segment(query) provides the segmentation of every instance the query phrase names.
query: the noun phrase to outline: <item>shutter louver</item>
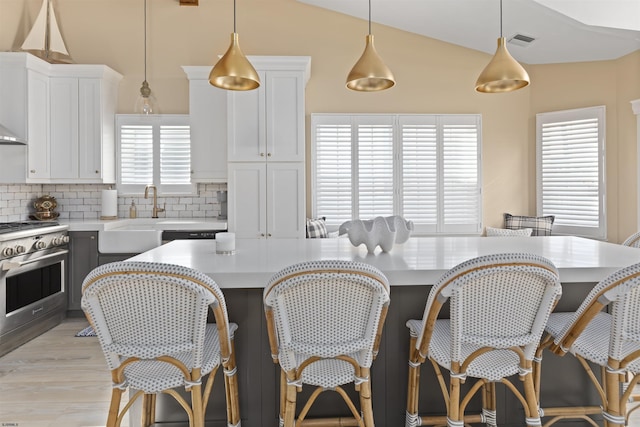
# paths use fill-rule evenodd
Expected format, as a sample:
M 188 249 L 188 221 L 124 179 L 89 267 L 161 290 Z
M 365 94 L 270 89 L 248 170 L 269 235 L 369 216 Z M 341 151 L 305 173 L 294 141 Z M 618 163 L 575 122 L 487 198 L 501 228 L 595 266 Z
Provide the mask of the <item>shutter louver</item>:
M 598 118 L 551 123 L 542 124 L 542 209 L 544 214 L 555 214 L 555 225 L 570 225 L 582 227 L 598 227 L 600 219 L 599 208 L 599 153 Z
M 403 215 L 406 219 L 422 224 L 437 225 L 437 137 L 436 128 L 435 124 L 402 124 L 402 163 Z
M 444 124 L 443 129 L 443 212 L 445 225 L 463 225 L 474 224 L 478 222 L 479 202 L 478 191 L 478 138 L 476 125 L 452 124 Z
M 153 181 L 153 127 L 149 125 L 121 125 L 120 158 L 120 171 L 122 184 L 147 184 Z
M 170 184 L 177 185 L 190 183 L 191 173 L 190 144 L 190 131 L 189 126 L 172 126 L 164 125 L 160 127 L 160 183 L 165 185 Z
M 316 193 L 315 209 L 318 216 L 327 217 L 327 223 L 338 225 L 352 219 L 352 196 L 351 159 L 352 141 L 350 125 L 325 125 L 319 124 L 316 128 L 317 147 L 315 160 L 316 164 L 316 179 L 315 183 Z
M 370 125 L 358 125 L 358 219 L 372 219 L 378 216 L 388 216 L 393 215 L 393 202 L 394 198 L 393 185 L 393 125 Z

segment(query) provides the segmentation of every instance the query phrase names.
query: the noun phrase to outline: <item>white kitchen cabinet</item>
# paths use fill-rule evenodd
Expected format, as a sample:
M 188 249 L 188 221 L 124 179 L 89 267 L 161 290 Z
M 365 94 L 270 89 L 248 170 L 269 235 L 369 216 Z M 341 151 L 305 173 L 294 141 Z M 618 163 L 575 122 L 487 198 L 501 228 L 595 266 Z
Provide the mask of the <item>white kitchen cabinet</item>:
M 0 147 L 1 156 L 11 162 L 11 166 L 0 173 L 0 181 L 10 183 L 115 183 L 115 119 L 118 85 L 123 76 L 105 65 L 50 64 L 30 54 L 21 52 L 2 52 L 0 59 L 0 121 L 18 136 L 27 139 L 27 147 Z
M 42 182 L 61 183 L 115 183 L 115 117 L 118 85 L 122 76 L 105 65 L 79 65 L 73 64 L 64 69 L 54 68 L 50 83 L 51 123 L 50 128 L 50 174 Z
M 262 84 L 257 90 L 229 93 L 228 139 L 229 137 L 228 156 L 229 161 L 301 161 L 305 159 L 304 90 L 306 80 L 304 71 L 287 71 L 270 70 L 259 72 Z
M 189 80 L 189 104 L 191 143 L 191 156 L 192 182 L 208 183 L 227 183 L 227 91 L 212 86 L 208 81 L 208 77 L 211 70 L 211 66 L 182 66 Z
M 229 217 L 228 222 L 229 230 L 235 232 L 238 238 L 300 238 L 305 236 L 305 191 L 304 162 L 229 162 L 229 173 L 228 192 L 236 197 L 229 197 Z
M 260 75 L 261 85 L 257 90 L 229 92 L 227 118 L 229 183 L 228 188 L 228 214 L 229 230 L 235 232 L 238 237 L 291 238 L 305 238 L 305 127 L 304 90 L 309 77 L 310 57 L 250 57 L 250 60 Z
M 47 151 L 49 134 L 49 84 L 48 75 L 51 65 L 30 54 L 19 52 L 1 52 L 0 57 L 0 122 L 17 136 L 33 143 L 37 149 L 32 150 L 27 154 L 27 146 L 0 146 L 0 157 L 3 161 L 0 170 L 0 182 L 7 183 L 26 183 L 27 174 L 27 155 L 35 174 L 48 175 Z

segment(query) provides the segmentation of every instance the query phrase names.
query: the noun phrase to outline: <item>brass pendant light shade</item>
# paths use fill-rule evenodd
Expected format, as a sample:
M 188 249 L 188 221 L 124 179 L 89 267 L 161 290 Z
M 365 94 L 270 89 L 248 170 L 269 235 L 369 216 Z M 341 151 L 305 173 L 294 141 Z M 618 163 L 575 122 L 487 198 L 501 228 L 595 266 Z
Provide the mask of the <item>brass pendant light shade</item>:
M 369 0 L 369 32 L 366 38 L 366 45 L 363 53 L 348 75 L 346 83 L 346 88 L 357 91 L 378 91 L 387 89 L 393 87 L 395 84 L 394 76 L 390 70 L 384 63 L 382 59 L 377 52 L 374 45 L 374 37 L 371 33 L 371 0 Z
M 506 47 L 506 42 L 504 37 L 499 37 L 497 43 L 497 49 L 492 59 L 479 76 L 476 83 L 476 91 L 484 93 L 497 93 L 513 91 L 524 87 L 528 85 L 530 81 L 529 76 L 525 69 L 510 55 Z
M 529 85 L 530 81 L 529 75 L 526 71 L 509 53 L 506 46 L 506 41 L 502 34 L 502 0 L 500 0 L 500 36 L 497 41 L 497 49 L 493 57 L 489 63 L 481 73 L 476 82 L 475 91 L 483 93 L 498 93 L 514 91 Z
M 388 89 L 395 85 L 394 77 L 391 71 L 384 63 L 374 47 L 374 37 L 371 33 L 366 36 L 366 45 L 363 53 L 348 75 L 346 85 L 348 89 L 359 91 L 376 91 Z
M 231 35 L 231 44 L 226 52 L 215 65 L 211 71 L 209 77 L 209 83 L 214 86 L 228 90 L 232 90 L 243 91 L 257 89 L 260 85 L 260 79 L 258 73 L 243 53 L 240 48 L 238 40 L 238 35 L 236 31 L 236 2 L 234 1 L 234 31 Z
M 226 53 L 218 61 L 209 74 L 209 81 L 211 85 L 224 89 L 231 90 L 237 90 L 241 91 L 257 89 L 260 85 L 260 80 L 257 72 L 249 61 L 244 55 L 241 50 L 238 43 L 238 33 L 231 33 L 231 44 Z

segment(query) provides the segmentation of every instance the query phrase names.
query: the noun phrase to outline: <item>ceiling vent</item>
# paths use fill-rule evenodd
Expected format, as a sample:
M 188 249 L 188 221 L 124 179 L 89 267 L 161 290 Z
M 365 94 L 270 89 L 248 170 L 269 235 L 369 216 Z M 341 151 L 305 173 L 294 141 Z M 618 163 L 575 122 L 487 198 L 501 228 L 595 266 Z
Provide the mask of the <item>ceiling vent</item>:
M 521 34 L 517 34 L 508 39 L 508 42 L 514 45 L 525 47 L 529 46 L 532 42 L 536 40 L 534 37 L 529 36 Z

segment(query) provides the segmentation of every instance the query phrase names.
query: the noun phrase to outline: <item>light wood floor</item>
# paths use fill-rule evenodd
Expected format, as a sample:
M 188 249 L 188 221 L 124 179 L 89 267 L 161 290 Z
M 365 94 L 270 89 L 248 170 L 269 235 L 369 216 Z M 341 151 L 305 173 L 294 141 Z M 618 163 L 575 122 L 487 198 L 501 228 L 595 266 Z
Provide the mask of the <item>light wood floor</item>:
M 85 319 L 67 319 L 58 326 L 0 358 L 0 426 L 35 427 L 96 427 L 105 425 L 111 390 L 111 379 L 96 337 L 73 337 L 76 333 L 89 324 Z M 128 420 L 126 416 L 121 427 L 128 427 Z
M 96 427 L 105 425 L 111 389 L 110 375 L 96 337 L 73 337 L 76 333 L 89 324 L 85 319 L 71 318 L 65 320 L 58 326 L 0 358 L 0 426 L 23 427 Z M 640 427 L 640 409 L 632 417 L 629 427 Z M 124 418 L 122 427 L 128 427 L 128 417 Z

